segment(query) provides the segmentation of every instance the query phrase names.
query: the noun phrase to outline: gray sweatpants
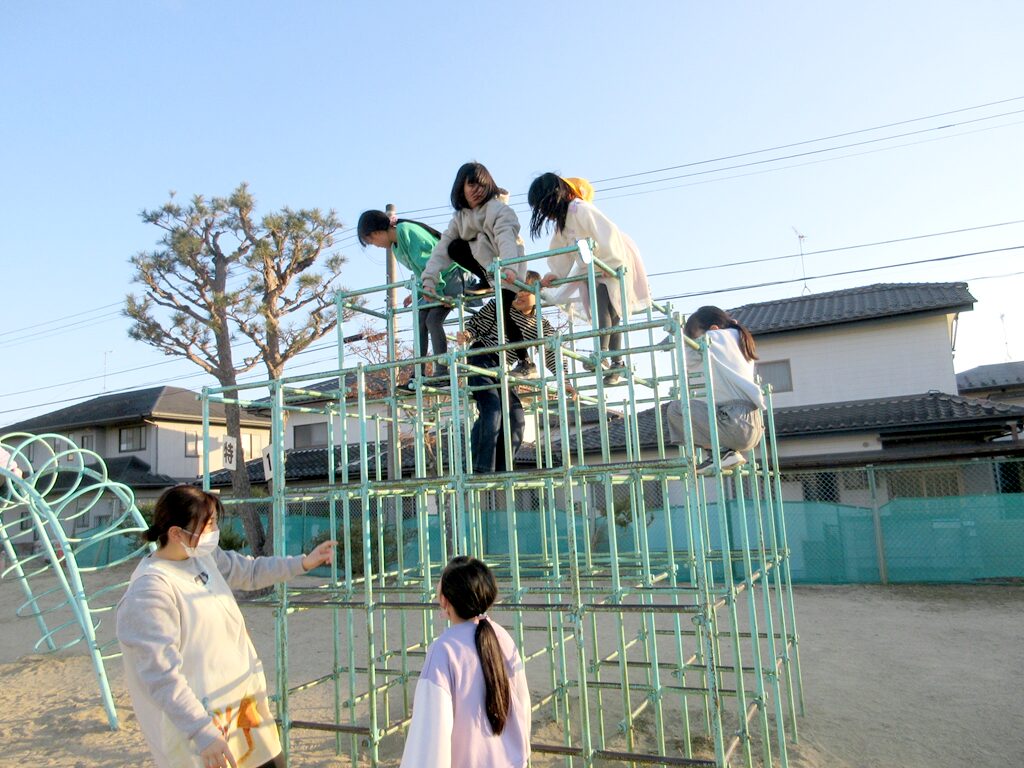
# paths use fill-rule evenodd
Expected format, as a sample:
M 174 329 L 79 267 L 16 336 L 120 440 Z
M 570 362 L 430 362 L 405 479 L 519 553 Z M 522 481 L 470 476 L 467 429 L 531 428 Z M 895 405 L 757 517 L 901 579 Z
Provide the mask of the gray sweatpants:
M 760 410 L 745 401 L 731 401 L 716 406 L 716 417 L 720 448 L 743 452 L 750 450 L 759 442 L 763 432 L 763 423 Z M 691 420 L 694 444 L 700 448 L 711 449 L 711 440 L 708 407 L 707 401 L 696 399 L 690 401 Z M 670 441 L 677 444 L 683 442 L 684 434 L 682 407 L 680 401 L 673 401 L 667 408 L 667 417 L 669 429 Z

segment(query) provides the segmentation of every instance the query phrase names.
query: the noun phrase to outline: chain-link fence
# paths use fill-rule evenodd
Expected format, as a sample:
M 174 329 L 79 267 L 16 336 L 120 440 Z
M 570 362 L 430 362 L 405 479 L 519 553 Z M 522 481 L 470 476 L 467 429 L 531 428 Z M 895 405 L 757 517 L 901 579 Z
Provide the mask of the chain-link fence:
M 1001 459 L 883 467 L 868 467 L 783 472 L 781 484 L 794 581 L 817 583 L 957 582 L 1024 580 L 1024 461 Z

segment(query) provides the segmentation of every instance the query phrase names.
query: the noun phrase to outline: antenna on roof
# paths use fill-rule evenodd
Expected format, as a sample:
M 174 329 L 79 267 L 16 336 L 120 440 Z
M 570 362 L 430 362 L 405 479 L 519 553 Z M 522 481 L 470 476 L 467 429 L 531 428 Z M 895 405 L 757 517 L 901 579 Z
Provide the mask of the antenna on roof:
M 807 283 L 806 272 L 804 261 L 803 243 L 805 236 L 794 227 L 796 226 L 791 226 L 792 229 L 798 238 L 800 260 L 802 275 L 804 282 L 802 291 L 803 295 L 807 295 L 811 292 Z
M 105 394 L 107 390 L 107 362 L 108 356 L 114 352 L 113 350 L 103 351 L 103 369 L 102 390 Z

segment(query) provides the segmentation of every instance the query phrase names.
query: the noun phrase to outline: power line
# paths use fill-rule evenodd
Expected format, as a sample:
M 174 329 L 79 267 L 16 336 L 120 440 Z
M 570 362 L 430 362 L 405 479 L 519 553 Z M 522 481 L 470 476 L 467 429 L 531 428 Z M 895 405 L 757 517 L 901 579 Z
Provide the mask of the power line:
M 599 179 L 591 181 L 595 184 L 692 167 L 777 151 L 898 126 L 999 105 L 1024 100 L 1024 95 L 981 104 L 874 126 L 806 140 L 696 161 L 655 169 Z M 449 205 L 444 205 L 401 211 L 402 215 L 449 209 Z M 969 121 L 924 129 L 925 131 L 940 130 L 975 121 Z M 895 136 L 871 140 L 879 141 L 911 135 L 918 131 Z M 1017 114 L 1017 111 L 976 119 L 985 120 L 1009 114 Z M 523 197 L 526 193 L 514 193 L 510 197 Z M 840 149 L 858 145 L 857 143 L 833 148 Z M 596 191 L 606 191 L 623 187 L 613 187 Z M 790 159 L 799 155 L 773 159 Z M 657 183 L 657 180 L 645 183 Z M 673 180 L 670 178 L 659 181 Z
M 717 162 L 721 162 L 773 151 L 777 151 L 850 136 L 947 116 L 1022 100 L 1024 96 L 1019 96 L 982 104 L 875 126 L 792 143 L 735 154 L 722 156 L 715 158 L 652 170 L 593 180 L 592 183 L 601 183 L 674 170 Z
M 41 326 L 48 325 L 56 323 L 73 318 L 111 308 L 116 306 L 120 306 L 121 302 L 116 302 L 91 309 L 82 311 L 51 320 L 45 320 L 36 322 L 29 326 L 1 331 L 0 332 L 0 337 L 14 334 L 23 331 L 37 329 Z
M 744 285 L 705 291 L 698 291 L 659 297 L 655 301 L 664 301 L 745 290 L 801 282 L 805 280 L 820 279 L 877 271 L 908 266 L 949 261 L 974 256 L 991 254 L 1024 249 L 1024 245 L 1001 248 L 911 261 L 842 271 L 812 276 Z
M 833 253 L 862 248 L 872 247 L 929 238 L 956 234 L 1024 223 L 1024 219 L 939 232 L 924 234 L 825 249 L 804 252 L 803 256 L 809 256 Z M 683 269 L 649 273 L 650 277 L 706 271 L 715 269 L 785 260 L 797 257 L 801 254 L 787 254 L 787 255 L 708 265 Z

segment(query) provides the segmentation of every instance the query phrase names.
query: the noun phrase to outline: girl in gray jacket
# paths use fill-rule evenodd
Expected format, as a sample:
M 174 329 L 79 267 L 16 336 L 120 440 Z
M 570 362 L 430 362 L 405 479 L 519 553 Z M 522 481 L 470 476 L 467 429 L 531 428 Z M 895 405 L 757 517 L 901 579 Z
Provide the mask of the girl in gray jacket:
M 502 192 L 487 169 L 481 163 L 469 162 L 459 168 L 451 192 L 451 201 L 455 214 L 434 248 L 421 276 L 423 291 L 429 295 L 435 294 L 439 275 L 456 263 L 479 279 L 466 288 L 466 294 L 488 292 L 492 289 L 489 268 L 496 258 L 511 259 L 524 254 L 524 246 L 520 234 L 520 224 L 515 211 L 500 198 Z M 517 292 L 512 280 L 525 278 L 526 263 L 520 262 L 504 270 L 501 286 L 503 326 L 507 343 L 523 342 L 522 332 L 512 318 L 511 311 Z M 513 351 L 518 363 L 510 373 L 515 376 L 534 377 L 537 372 L 525 348 Z

